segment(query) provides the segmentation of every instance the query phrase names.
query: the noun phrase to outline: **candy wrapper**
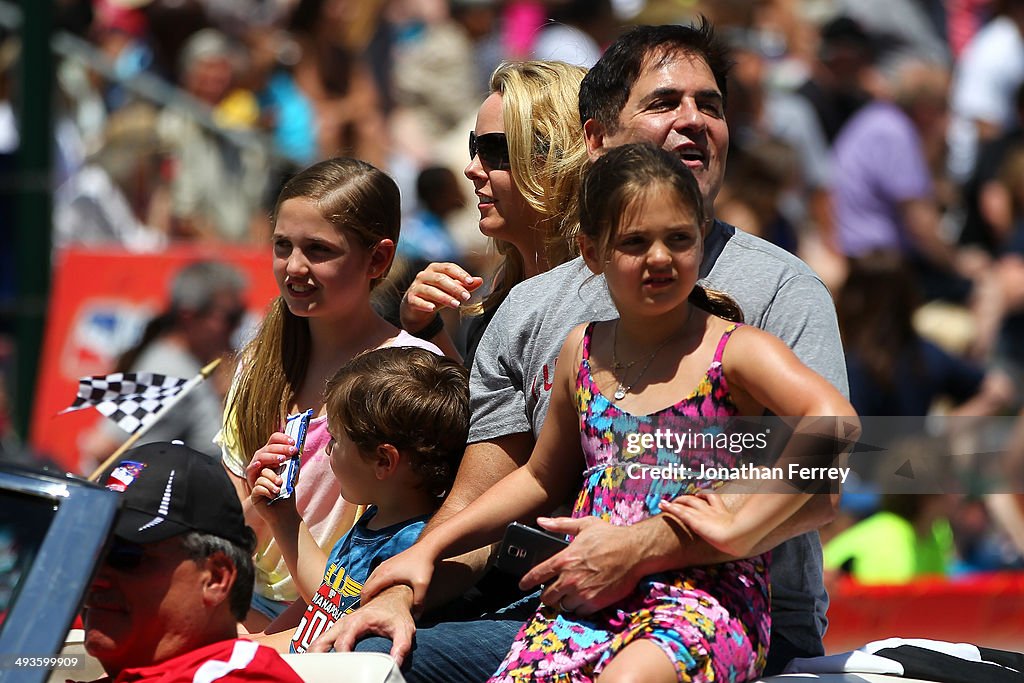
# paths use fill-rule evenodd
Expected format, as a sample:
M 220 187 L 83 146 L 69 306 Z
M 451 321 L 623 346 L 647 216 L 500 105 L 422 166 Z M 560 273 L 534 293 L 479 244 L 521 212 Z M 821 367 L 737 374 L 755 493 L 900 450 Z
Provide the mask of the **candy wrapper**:
M 310 409 L 301 413 L 287 416 L 284 433 L 293 439 L 296 453 L 278 469 L 278 473 L 283 479 L 281 489 L 277 496 L 272 499 L 269 504 L 273 504 L 276 501 L 292 497 L 299 472 L 300 462 L 300 457 L 302 453 L 309 422 L 314 411 Z

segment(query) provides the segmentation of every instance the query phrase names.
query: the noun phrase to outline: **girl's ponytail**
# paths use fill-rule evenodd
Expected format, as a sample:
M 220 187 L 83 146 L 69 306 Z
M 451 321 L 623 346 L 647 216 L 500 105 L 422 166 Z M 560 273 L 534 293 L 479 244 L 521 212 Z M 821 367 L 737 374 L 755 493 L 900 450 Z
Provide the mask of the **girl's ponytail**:
M 704 287 L 696 283 L 687 300 L 695 306 L 723 319 L 740 323 L 744 322 L 743 312 L 737 303 L 726 293 Z

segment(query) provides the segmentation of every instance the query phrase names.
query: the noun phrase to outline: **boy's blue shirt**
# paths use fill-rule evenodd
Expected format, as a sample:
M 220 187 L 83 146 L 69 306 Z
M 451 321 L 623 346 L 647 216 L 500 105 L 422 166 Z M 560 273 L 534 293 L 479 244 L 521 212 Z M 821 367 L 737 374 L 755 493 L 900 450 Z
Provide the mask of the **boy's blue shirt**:
M 418 539 L 430 515 L 419 516 L 378 530 L 370 530 L 367 526 L 377 512 L 377 506 L 370 506 L 351 530 L 336 543 L 329 554 L 322 583 L 295 630 L 289 648 L 290 652 L 303 652 L 340 618 L 358 607 L 362 586 L 377 565 L 412 546 Z

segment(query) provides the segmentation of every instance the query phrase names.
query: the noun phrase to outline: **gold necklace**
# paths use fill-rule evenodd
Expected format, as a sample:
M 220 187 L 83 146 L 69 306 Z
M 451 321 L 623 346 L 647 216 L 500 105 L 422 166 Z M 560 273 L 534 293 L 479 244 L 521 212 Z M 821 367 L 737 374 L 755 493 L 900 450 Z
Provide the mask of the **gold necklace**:
M 630 384 L 626 385 L 623 379 L 619 379 L 617 372 L 618 369 L 627 370 L 639 361 L 639 358 L 627 364 L 623 364 L 618 361 L 616 352 L 619 321 L 616 319 L 613 331 L 613 349 L 612 347 L 613 374 L 617 381 L 617 388 L 613 394 L 614 400 L 622 400 L 632 388 L 642 377 L 659 351 L 663 349 L 674 336 L 670 335 L 647 356 L 646 360 L 639 373 Z

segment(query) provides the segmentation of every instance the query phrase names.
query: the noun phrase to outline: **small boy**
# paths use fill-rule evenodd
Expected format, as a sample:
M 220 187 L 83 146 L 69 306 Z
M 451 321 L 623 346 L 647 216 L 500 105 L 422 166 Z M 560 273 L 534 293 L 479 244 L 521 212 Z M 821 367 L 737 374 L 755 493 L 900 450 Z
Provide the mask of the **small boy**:
M 277 494 L 282 482 L 276 471 L 280 464 L 296 452 L 291 438 L 280 432 L 273 434 L 265 447 L 257 452 L 246 472 L 252 491 L 251 502 L 272 530 L 303 600 L 308 606 L 291 638 L 290 651 L 303 653 L 315 639 L 345 614 L 357 608 L 363 583 L 378 564 L 410 547 L 417 540 L 427 520 L 435 512 L 453 482 L 466 442 L 470 412 L 467 373 L 458 363 L 420 348 L 387 347 L 359 354 L 337 372 L 325 388 L 325 410 L 332 439 L 326 450 L 346 501 L 369 506 L 351 530 L 326 554 L 315 542 L 295 509 L 294 497 L 265 504 Z M 283 651 L 283 638 L 272 635 L 260 640 Z

